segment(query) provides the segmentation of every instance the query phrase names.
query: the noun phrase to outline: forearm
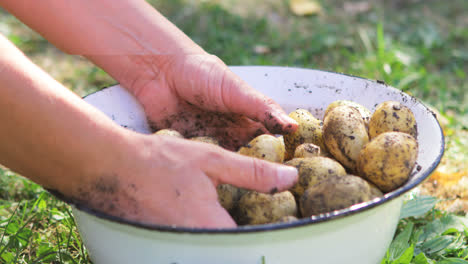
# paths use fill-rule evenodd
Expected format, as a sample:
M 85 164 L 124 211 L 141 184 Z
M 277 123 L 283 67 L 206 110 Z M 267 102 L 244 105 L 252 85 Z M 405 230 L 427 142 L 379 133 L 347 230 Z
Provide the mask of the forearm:
M 109 118 L 87 104 L 82 100 L 50 77 L 31 62 L 7 40 L 0 35 L 0 105 L 0 118 L 2 125 L 0 132 L 0 163 L 48 188 L 52 188 L 70 194 L 73 187 L 77 188 L 82 184 L 88 182 L 97 175 L 107 173 L 103 170 L 112 167 L 109 160 L 119 161 L 122 144 L 130 139 L 129 132 L 113 123 Z
M 165 55 L 203 53 L 202 49 L 192 41 L 182 32 L 147 3 L 143 0 L 46 0 L 42 1 L 32 0 L 0 0 L 0 4 L 10 12 L 41 34 L 55 45 L 68 53 L 84 55 L 100 66 L 120 82 L 133 82 L 133 70 L 142 67 L 135 67 L 136 64 L 143 64 L 148 57 Z

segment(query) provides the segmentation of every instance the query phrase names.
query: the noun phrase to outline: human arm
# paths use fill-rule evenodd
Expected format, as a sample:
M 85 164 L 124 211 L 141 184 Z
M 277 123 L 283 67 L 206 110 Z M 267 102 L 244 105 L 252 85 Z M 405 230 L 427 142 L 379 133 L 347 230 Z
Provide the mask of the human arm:
M 276 103 L 253 89 L 228 69 L 224 63 L 214 56 L 208 54 L 148 4 L 143 0 L 83 0 L 79 1 L 63 0 L 28 1 L 0 0 L 5 7 L 60 48 L 70 53 L 84 55 L 102 68 L 133 93 L 143 105 L 148 116 L 156 128 L 170 127 L 183 131 L 186 136 L 194 136 L 207 134 L 228 136 L 223 138 L 234 138 L 239 142 L 226 142 L 226 146 L 232 149 L 241 144 L 258 132 L 284 133 L 293 131 L 297 125 L 294 120 L 290 119 Z M 228 116 L 217 116 L 215 123 L 205 113 L 214 112 L 228 113 Z M 194 126 L 201 123 L 202 130 Z M 227 130 L 224 127 L 237 128 Z
M 296 169 L 237 155 L 232 152 L 211 145 L 174 138 L 139 134 L 118 126 L 103 114 L 89 105 L 50 77 L 31 62 L 5 38 L 0 35 L 0 118 L 3 127 L 0 131 L 0 163 L 44 186 L 57 191 L 72 199 L 109 214 L 141 222 L 201 227 L 234 227 L 234 222 L 218 203 L 215 186 L 220 183 L 229 183 L 266 192 L 276 187 L 281 190 L 289 187 L 296 179 Z M 198 153 L 187 158 L 189 152 Z

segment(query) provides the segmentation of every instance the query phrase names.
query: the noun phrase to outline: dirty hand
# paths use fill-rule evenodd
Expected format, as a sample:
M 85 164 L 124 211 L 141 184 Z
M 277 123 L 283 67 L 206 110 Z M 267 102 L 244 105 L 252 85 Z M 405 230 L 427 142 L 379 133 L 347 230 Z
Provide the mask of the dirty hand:
M 200 227 L 234 226 L 234 222 L 217 202 L 216 184 L 227 183 L 267 192 L 275 188 L 282 190 L 291 186 L 297 178 L 297 170 L 277 164 L 241 156 L 216 146 L 180 139 L 138 134 L 120 127 L 102 114 L 72 94 L 36 67 L 19 52 L 2 52 L 8 58 L 3 69 L 15 69 L 11 73 L 0 75 L 0 85 L 9 89 L 0 89 L 0 105 L 9 105 L 2 119 L 11 122 L 8 127 L 25 128 L 10 134 L 6 131 L 0 134 L 0 143 L 4 150 L 0 155 L 0 161 L 48 188 L 56 190 L 96 209 L 114 215 L 141 222 Z M 187 137 L 201 135 L 215 135 L 228 149 L 235 149 L 256 134 L 268 132 L 274 133 L 293 131 L 298 125 L 286 115 L 279 106 L 247 85 L 236 76 L 216 57 L 209 55 L 145 1 L 121 1 L 93 0 L 73 1 L 51 0 L 50 4 L 29 0 L 26 5 L 13 0 L 1 1 L 2 6 L 64 51 L 84 56 L 102 68 L 136 96 L 143 105 L 150 120 L 155 128 L 175 128 Z M 19 93 L 22 100 L 12 108 L 10 98 L 18 98 Z M 34 112 L 24 106 L 34 105 Z M 73 12 L 55 12 L 58 10 L 73 10 Z
M 96 207 L 107 213 L 142 223 L 170 225 L 189 227 L 218 228 L 235 227 L 235 223 L 218 201 L 216 186 L 222 183 L 226 183 L 263 192 L 279 191 L 287 189 L 297 181 L 297 172 L 295 168 L 243 156 L 214 145 L 186 140 L 169 136 L 143 135 L 138 135 L 138 139 L 128 146 L 126 159 L 116 159 L 114 166 L 114 173 L 103 175 L 90 181 L 86 192 L 78 193 L 85 200 L 92 203 L 91 206 Z
M 232 72 L 228 68 L 221 60 L 214 56 L 206 53 L 189 55 L 151 56 L 141 56 L 132 58 L 141 61 L 138 65 L 142 67 L 138 72 L 142 74 L 133 78 L 131 84 L 126 86 L 138 99 L 143 105 L 154 129 L 172 128 L 182 133 L 185 137 L 202 136 L 214 136 L 219 140 L 222 146 L 232 150 L 244 144 L 257 135 L 267 133 L 287 133 L 295 130 L 297 126 L 296 122 L 287 116 L 280 106 L 272 100 L 252 88 Z
M 216 189 L 217 184 L 227 183 L 264 192 L 289 189 L 297 180 L 297 172 L 295 168 L 285 166 L 243 156 L 216 146 L 172 137 L 151 135 L 141 135 L 138 143 L 130 145 L 128 166 L 124 166 L 128 162 L 116 161 L 115 167 L 119 174 L 99 180 L 106 185 L 120 186 L 115 193 L 100 192 L 98 187 L 91 191 L 97 197 L 86 197 L 88 201 L 99 201 L 104 198 L 99 207 L 106 212 L 141 222 L 196 227 L 234 227 L 235 223 L 226 211 L 219 205 Z M 254 90 L 228 69 L 218 58 L 207 54 L 176 57 L 137 57 L 133 58 L 145 62 L 138 64 L 146 67 L 136 71 L 143 74 L 131 82 L 131 86 L 126 85 L 142 103 L 150 120 L 155 128 L 172 128 L 178 130 L 187 137 L 203 135 L 216 136 L 226 148 L 234 149 L 251 139 L 253 135 L 267 132 L 280 133 L 294 130 L 297 124 L 289 118 L 275 102 Z
M 0 48 L 5 51 L 0 58 L 0 87 L 0 108 L 9 110 L 0 112 L 0 118 L 7 127 L 14 127 L 18 129 L 0 130 L 0 162 L 13 170 L 26 176 L 48 189 L 56 191 L 71 200 L 107 214 L 143 223 L 197 227 L 234 227 L 235 223 L 217 201 L 216 186 L 221 183 L 228 183 L 265 192 L 288 189 L 297 179 L 297 172 L 295 168 L 243 156 L 216 146 L 173 137 L 140 134 L 119 126 L 101 112 L 86 103 L 40 69 L 29 60 L 5 38 L 0 37 Z M 22 98 L 21 102 L 15 100 L 18 96 Z

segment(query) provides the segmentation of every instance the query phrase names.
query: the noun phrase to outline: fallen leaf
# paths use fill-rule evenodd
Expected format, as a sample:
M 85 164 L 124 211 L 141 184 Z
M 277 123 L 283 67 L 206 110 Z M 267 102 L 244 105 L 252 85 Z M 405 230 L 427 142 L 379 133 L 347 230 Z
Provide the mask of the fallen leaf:
M 310 0 L 290 0 L 290 8 L 293 13 L 298 16 L 302 16 L 320 14 L 322 11 L 322 7 L 318 2 Z
M 463 172 L 448 173 L 443 171 L 439 169 L 440 170 L 436 170 L 431 176 L 430 179 L 437 181 L 438 184 L 441 184 L 446 186 L 450 186 L 458 183 L 463 176 L 467 175 L 467 173 L 463 171 Z
M 352 15 L 358 15 L 356 14 L 364 13 L 370 10 L 371 8 L 371 6 L 369 2 L 368 1 L 350 2 L 346 1 L 348 2 L 345 2 L 343 7 L 345 11 L 346 12 Z
M 254 46 L 254 52 L 257 54 L 267 54 L 271 52 L 271 50 L 268 46 L 264 45 L 261 45 L 259 44 Z

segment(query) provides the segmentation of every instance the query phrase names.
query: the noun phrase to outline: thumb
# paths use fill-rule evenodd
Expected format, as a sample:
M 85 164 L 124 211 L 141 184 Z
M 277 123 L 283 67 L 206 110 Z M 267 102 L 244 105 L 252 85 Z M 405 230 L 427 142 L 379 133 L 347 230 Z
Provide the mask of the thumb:
M 202 169 L 216 184 L 225 183 L 249 189 L 256 190 L 260 192 L 269 193 L 286 190 L 293 186 L 298 181 L 298 170 L 294 167 L 288 166 L 245 156 L 219 148 L 213 148 L 213 152 L 211 153 L 209 158 L 205 159 Z
M 280 106 L 270 98 L 257 91 L 230 70 L 220 59 L 213 55 L 200 55 L 198 56 L 190 56 L 184 58 L 184 67 L 173 67 L 176 69 L 181 69 L 177 73 L 173 73 L 174 81 L 178 94 L 190 102 L 206 110 L 233 113 L 244 115 L 253 120 L 263 123 L 266 128 L 272 133 L 277 134 L 283 134 L 295 131 L 298 125 L 296 121 L 289 117 Z M 185 76 L 188 78 L 182 78 L 179 76 Z

